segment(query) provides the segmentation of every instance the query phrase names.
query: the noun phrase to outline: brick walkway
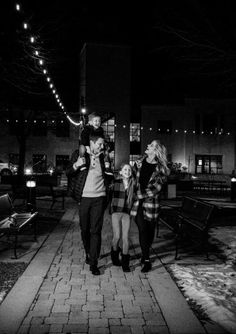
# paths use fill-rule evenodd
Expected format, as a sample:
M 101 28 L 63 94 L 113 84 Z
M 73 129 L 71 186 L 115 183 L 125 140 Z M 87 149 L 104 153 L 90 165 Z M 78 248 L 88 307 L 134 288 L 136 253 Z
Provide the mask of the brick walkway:
M 111 227 L 109 216 L 105 215 L 102 235 L 103 239 L 101 257 L 99 261 L 101 276 L 93 276 L 89 270 L 89 266 L 84 263 L 84 255 L 78 223 L 78 213 L 76 208 L 69 208 L 66 213 L 64 220 L 51 235 L 45 246 L 41 249 L 24 274 L 21 281 L 11 292 L 5 302 L 0 308 L 0 320 L 2 326 L 0 333 L 36 334 L 41 333 L 92 333 L 101 334 L 131 333 L 192 334 L 206 333 L 204 329 L 188 306 L 184 298 L 155 254 L 152 254 L 153 261 L 153 270 L 147 274 L 141 273 L 140 258 L 140 250 L 136 225 L 132 222 L 131 229 L 131 241 L 130 250 L 132 271 L 124 274 L 121 268 L 112 266 L 110 256 L 111 234 Z M 14 328 L 20 329 L 14 332 Z M 5 319 L 8 314 L 9 320 Z
M 104 223 L 102 253 L 99 263 L 102 275 L 98 277 L 93 276 L 89 270 L 89 266 L 84 263 L 84 253 L 78 224 L 72 224 L 58 252 L 53 261 L 45 279 L 37 294 L 35 299 L 18 333 L 62 333 L 136 333 L 169 333 L 165 320 L 145 274 L 141 274 L 139 260 L 132 260 L 132 273 L 123 273 L 122 269 L 111 265 L 110 254 L 111 230 L 109 220 L 106 216 Z M 140 251 L 136 244 L 131 243 L 131 255 L 134 259 Z

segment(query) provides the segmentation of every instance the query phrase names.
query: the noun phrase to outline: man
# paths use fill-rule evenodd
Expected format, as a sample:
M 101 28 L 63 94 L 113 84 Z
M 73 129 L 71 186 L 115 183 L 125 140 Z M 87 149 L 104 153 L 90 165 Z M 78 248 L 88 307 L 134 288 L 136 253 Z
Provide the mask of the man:
M 106 205 L 106 196 L 109 183 L 111 176 L 106 174 L 103 151 L 104 147 L 104 140 L 101 136 L 92 135 L 90 138 L 90 152 L 85 152 L 84 158 L 79 155 L 79 150 L 76 150 L 72 155 L 71 161 L 67 169 L 67 176 L 74 182 L 69 183 L 69 188 L 70 194 L 79 204 L 79 214 L 82 239 L 86 254 L 86 263 L 90 265 L 90 269 L 93 275 L 101 275 L 97 265 L 101 247 L 101 233 L 103 222 L 103 216 Z

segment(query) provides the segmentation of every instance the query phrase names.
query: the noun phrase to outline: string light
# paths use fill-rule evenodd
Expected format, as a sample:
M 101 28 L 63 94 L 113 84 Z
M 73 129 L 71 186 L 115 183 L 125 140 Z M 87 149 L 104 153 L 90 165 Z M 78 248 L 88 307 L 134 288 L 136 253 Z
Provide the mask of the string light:
M 69 115 L 66 115 L 67 118 L 73 125 L 78 126 L 82 125 L 84 123 L 82 121 L 78 122 L 73 121 Z
M 56 94 L 56 98 L 60 108 L 63 110 L 65 109 L 64 106 L 61 101 L 58 94 Z M 29 27 L 28 22 L 27 24 L 24 20 L 22 23 L 22 25 L 24 30 L 27 30 Z M 29 36 L 30 43 L 35 43 L 36 41 L 36 39 L 33 35 Z M 17 3 L 15 6 L 16 10 L 19 12 L 21 9 L 20 5 Z M 43 59 L 39 59 L 38 62 L 40 66 L 44 65 L 44 63 Z M 35 50 L 34 53 L 35 56 L 39 57 L 40 54 L 38 50 Z M 42 71 L 43 71 L 43 74 L 48 75 L 48 71 L 45 67 Z M 51 80 L 50 76 L 47 76 L 46 80 L 48 81 L 46 82 L 50 82 Z M 51 83 L 49 86 L 51 89 L 55 86 Z M 53 94 L 57 93 L 56 92 L 56 89 L 53 89 Z M 74 122 L 75 125 L 81 125 L 80 123 Z M 72 119 L 69 116 L 68 120 L 71 122 Z M 67 115 L 66 111 L 62 112 L 67 116 Z

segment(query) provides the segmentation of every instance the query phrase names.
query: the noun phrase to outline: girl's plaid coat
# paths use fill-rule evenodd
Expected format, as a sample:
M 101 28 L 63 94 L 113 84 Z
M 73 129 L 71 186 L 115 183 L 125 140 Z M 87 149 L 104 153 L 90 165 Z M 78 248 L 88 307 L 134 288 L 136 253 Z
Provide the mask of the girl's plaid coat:
M 159 194 L 163 184 L 166 180 L 166 178 L 159 170 L 158 166 L 151 176 L 146 189 L 145 188 L 145 192 L 142 193 L 140 189 L 140 185 L 139 181 L 143 158 L 142 159 L 138 167 L 135 164 L 136 180 L 137 188 L 136 193 L 136 197 L 133 204 L 132 208 L 129 215 L 136 217 L 139 205 L 141 199 L 142 201 L 143 211 L 144 215 L 144 219 L 150 221 L 158 219 L 159 209 Z
M 129 206 L 126 201 L 126 196 L 125 189 L 122 178 L 116 178 L 113 183 L 112 196 L 110 212 L 112 213 L 117 212 L 122 212 L 129 213 L 131 208 L 131 205 Z

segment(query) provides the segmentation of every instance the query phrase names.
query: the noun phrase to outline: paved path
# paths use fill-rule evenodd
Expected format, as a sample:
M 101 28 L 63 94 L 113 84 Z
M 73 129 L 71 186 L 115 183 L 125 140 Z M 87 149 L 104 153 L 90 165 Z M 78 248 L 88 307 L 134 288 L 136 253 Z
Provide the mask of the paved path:
M 15 285 L 0 307 L 0 333 L 11 334 L 66 333 L 113 334 L 120 333 L 124 334 L 128 333 L 195 334 L 207 333 L 205 329 L 192 312 L 179 290 L 158 258 L 153 254 L 153 270 L 147 274 L 140 273 L 140 252 L 137 229 L 134 223 L 132 223 L 131 234 L 131 261 L 132 269 L 131 273 L 123 273 L 122 269 L 112 266 L 110 258 L 111 229 L 109 216 L 105 215 L 103 231 L 102 255 L 99 264 L 101 271 L 101 276 L 93 276 L 89 270 L 89 266 L 84 263 L 84 255 L 78 223 L 78 213 L 76 208 L 69 208 L 61 221 L 41 248 L 24 273 Z M 221 333 L 214 328 L 209 328 L 208 333 Z

